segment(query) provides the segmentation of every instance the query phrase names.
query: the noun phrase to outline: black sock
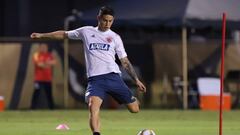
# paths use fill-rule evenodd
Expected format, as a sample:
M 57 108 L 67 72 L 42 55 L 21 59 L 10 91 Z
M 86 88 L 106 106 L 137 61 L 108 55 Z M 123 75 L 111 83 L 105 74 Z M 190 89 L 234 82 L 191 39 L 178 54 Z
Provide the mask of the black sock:
M 100 135 L 100 132 L 94 132 L 93 135 Z

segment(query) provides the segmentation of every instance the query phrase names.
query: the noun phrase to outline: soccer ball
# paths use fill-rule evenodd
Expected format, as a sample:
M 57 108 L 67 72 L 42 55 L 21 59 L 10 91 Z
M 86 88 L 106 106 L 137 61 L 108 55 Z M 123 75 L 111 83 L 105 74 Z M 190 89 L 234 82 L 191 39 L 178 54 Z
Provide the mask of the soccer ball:
M 150 129 L 143 129 L 145 130 L 141 130 L 137 135 L 156 135 L 154 131 Z

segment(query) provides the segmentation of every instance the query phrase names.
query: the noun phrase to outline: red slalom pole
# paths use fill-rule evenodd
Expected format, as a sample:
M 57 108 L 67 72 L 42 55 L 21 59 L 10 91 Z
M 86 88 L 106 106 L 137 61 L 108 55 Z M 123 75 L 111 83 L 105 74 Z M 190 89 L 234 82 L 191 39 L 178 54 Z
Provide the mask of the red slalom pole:
M 222 18 L 222 45 L 221 60 L 221 79 L 220 86 L 221 84 L 220 89 L 220 106 L 219 111 L 220 109 L 219 114 L 219 135 L 222 135 L 222 116 L 223 118 L 222 114 L 223 106 L 222 108 L 223 104 L 223 93 L 224 89 L 223 91 L 224 87 L 224 63 L 225 49 L 225 45 L 226 29 L 226 14 L 224 11 Z

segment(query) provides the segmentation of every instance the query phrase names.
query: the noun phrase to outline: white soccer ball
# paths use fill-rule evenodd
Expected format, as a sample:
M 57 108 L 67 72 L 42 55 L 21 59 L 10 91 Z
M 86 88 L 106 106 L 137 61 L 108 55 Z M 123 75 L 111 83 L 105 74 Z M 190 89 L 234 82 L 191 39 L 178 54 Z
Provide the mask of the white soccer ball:
M 150 129 L 143 129 L 145 130 L 141 130 L 137 135 L 156 135 L 154 131 Z

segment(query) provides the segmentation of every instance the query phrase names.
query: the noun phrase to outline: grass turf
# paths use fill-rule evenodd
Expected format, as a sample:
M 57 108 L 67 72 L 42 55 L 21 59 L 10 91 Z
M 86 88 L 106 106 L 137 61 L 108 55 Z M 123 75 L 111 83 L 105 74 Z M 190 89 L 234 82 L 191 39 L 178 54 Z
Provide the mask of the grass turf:
M 131 114 L 126 110 L 101 110 L 102 135 L 135 135 L 140 130 L 146 128 L 153 129 L 157 135 L 218 135 L 219 115 L 217 111 L 198 111 L 200 110 L 192 111 L 170 110 L 143 110 L 137 114 Z M 88 126 L 88 114 L 87 110 L 56 110 L 54 111 L 6 111 L 0 113 L 0 135 L 92 135 Z M 223 119 L 223 135 L 240 135 L 240 111 L 230 111 L 228 112 L 224 112 Z M 70 130 L 66 131 L 61 131 L 55 130 L 56 126 L 61 123 L 65 123 L 70 126 Z

